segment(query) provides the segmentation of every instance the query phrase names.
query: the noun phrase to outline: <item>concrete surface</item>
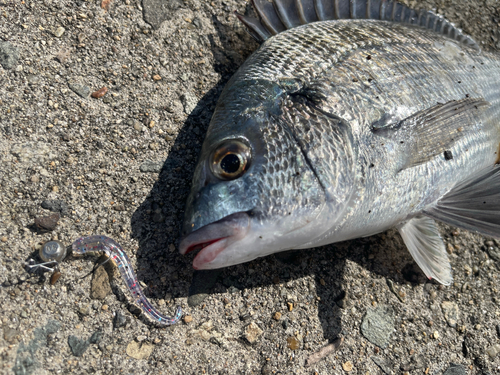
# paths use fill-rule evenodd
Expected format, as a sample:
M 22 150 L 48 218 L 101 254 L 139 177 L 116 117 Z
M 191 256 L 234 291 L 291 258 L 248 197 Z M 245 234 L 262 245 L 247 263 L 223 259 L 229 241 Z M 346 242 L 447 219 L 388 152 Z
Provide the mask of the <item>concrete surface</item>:
M 447 288 L 428 282 L 412 260 L 396 231 L 317 249 L 273 256 L 218 271 L 195 273 L 191 266 L 192 256 L 182 257 L 177 251 L 179 227 L 194 165 L 217 98 L 228 79 L 256 47 L 231 12 L 251 10 L 244 0 L 205 1 L 185 0 L 0 0 L 0 372 L 7 374 L 344 374 L 466 374 L 499 374 L 500 298 L 498 294 L 499 242 L 447 226 L 439 227 L 449 250 L 456 283 Z M 49 275 L 29 275 L 22 266 L 45 240 L 57 238 L 68 245 L 80 235 L 105 234 L 119 241 L 127 252 L 149 299 L 163 312 L 170 315 L 179 303 L 187 316 L 181 324 L 159 329 L 136 315 L 118 272 L 107 263 L 106 274 L 88 276 L 98 258 L 69 259 L 60 265 L 61 278 L 52 286 Z M 499 47 L 500 5 L 495 1 L 409 1 L 409 5 L 437 10 L 464 29 L 490 51 Z M 365 326 L 391 330 L 386 348 L 378 347 L 366 339 Z M 322 359 L 307 367 L 307 358 L 324 348 Z M 88 96 L 105 86 L 109 91 L 99 99 Z M 61 214 L 56 226 L 47 218 L 54 210 Z

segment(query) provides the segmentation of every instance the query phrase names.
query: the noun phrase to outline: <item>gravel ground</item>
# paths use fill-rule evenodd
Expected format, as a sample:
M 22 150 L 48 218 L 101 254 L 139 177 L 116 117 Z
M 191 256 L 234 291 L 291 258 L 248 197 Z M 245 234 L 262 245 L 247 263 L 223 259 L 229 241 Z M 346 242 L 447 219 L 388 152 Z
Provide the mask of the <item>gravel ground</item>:
M 0 302 L 0 372 L 7 374 L 89 373 L 104 374 L 341 374 L 500 374 L 500 299 L 497 288 L 500 259 L 500 242 L 445 226 L 440 227 L 450 255 L 456 282 L 448 288 L 426 281 L 395 231 L 318 249 L 277 255 L 217 271 L 193 272 L 192 256 L 182 257 L 177 252 L 179 228 L 194 166 L 212 111 L 226 81 L 257 46 L 238 23 L 231 11 L 250 11 L 245 0 L 206 1 L 186 0 L 0 0 Z M 123 245 L 151 302 L 168 315 L 180 304 L 186 313 L 181 323 L 161 329 L 145 321 L 131 304 L 118 272 L 109 262 L 90 275 L 97 258 L 69 259 L 61 265 L 61 278 L 52 286 L 50 274 L 29 275 L 22 264 L 36 255 L 41 243 L 57 238 L 67 245 L 81 235 L 106 234 Z M 500 5 L 491 0 L 475 1 L 422 1 L 418 6 L 435 9 L 452 20 L 489 50 L 499 48 Z

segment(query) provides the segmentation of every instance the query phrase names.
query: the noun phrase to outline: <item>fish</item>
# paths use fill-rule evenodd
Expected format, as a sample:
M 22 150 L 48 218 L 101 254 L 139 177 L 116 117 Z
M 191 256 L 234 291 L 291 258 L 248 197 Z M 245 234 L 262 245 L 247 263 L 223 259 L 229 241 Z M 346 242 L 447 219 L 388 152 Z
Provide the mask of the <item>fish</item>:
M 448 286 L 453 281 L 450 263 L 436 221 L 492 237 L 500 238 L 500 78 L 500 54 L 480 50 L 476 42 L 447 20 L 433 12 L 413 9 L 392 0 L 252 0 L 257 17 L 236 14 L 251 35 L 261 44 L 230 79 L 221 94 L 211 120 L 194 173 L 191 190 L 187 200 L 179 250 L 184 255 L 200 249 L 193 260 L 193 268 L 200 270 L 227 267 L 286 250 L 311 248 L 373 235 L 396 227 L 413 258 L 428 278 Z

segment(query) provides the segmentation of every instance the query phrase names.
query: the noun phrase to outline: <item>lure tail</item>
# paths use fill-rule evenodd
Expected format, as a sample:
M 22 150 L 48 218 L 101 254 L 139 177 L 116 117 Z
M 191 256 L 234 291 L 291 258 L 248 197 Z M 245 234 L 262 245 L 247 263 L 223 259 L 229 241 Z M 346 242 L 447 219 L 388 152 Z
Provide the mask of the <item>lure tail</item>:
M 117 242 L 105 236 L 100 235 L 78 238 L 72 245 L 73 254 L 77 256 L 81 256 L 86 254 L 98 252 L 106 254 L 111 260 L 115 262 L 136 304 L 140 306 L 146 316 L 157 324 L 164 325 L 172 325 L 178 322 L 182 315 L 182 309 L 178 306 L 173 317 L 167 316 L 160 313 L 148 300 L 144 294 L 133 269 L 130 264 L 130 261 L 123 249 Z

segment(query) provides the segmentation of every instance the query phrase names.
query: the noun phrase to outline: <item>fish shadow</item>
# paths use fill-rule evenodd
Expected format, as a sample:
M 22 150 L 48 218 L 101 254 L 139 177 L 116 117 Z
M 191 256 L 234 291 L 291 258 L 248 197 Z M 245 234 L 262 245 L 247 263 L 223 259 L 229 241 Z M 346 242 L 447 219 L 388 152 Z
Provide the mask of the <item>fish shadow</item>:
M 220 45 L 216 43 L 214 34 L 208 36 L 215 61 L 214 68 L 222 77 L 198 102 L 183 124 L 154 184 L 148 195 L 133 214 L 131 219 L 132 237 L 138 240 L 139 246 L 137 253 L 137 278 L 146 284 L 145 295 L 153 299 L 164 299 L 167 305 L 165 313 L 174 312 L 174 298 L 187 297 L 190 306 L 200 305 L 206 297 L 225 293 L 265 287 L 275 288 L 281 297 L 279 305 L 283 314 L 282 326 L 285 331 L 307 317 L 296 305 L 318 305 L 318 318 L 321 323 L 324 338 L 330 341 L 349 333 L 342 330 L 341 320 L 342 310 L 355 304 L 356 295 L 350 291 L 350 287 L 342 282 L 347 272 L 352 272 L 348 262 L 353 262 L 363 268 L 399 283 L 410 281 L 405 279 L 403 269 L 415 266 L 409 254 L 403 255 L 406 251 L 401 241 L 390 239 L 396 245 L 387 246 L 387 239 L 382 235 L 330 245 L 315 249 L 286 252 L 255 260 L 249 263 L 228 267 L 220 270 L 194 271 L 192 267 L 193 255 L 181 256 L 178 252 L 180 225 L 183 221 L 184 207 L 190 189 L 192 177 L 199 152 L 214 109 L 223 87 L 251 51 L 235 56 L 233 42 L 225 37 L 224 27 L 214 16 L 213 21 L 219 34 Z M 274 312 L 266 310 L 260 318 L 271 325 Z M 425 282 L 425 278 L 408 271 L 417 283 Z M 365 275 L 356 276 L 368 287 Z M 239 318 L 246 321 L 246 311 L 241 311 Z M 170 116 L 165 110 L 164 116 Z M 292 312 L 289 306 L 292 302 Z

